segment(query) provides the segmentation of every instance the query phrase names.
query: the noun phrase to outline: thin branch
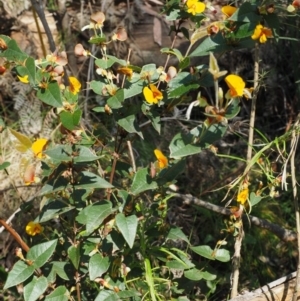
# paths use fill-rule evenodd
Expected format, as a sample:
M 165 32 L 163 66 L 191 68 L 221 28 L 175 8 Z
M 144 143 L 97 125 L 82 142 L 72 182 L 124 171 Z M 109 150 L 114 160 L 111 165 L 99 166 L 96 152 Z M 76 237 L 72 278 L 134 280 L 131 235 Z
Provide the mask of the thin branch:
M 45 16 L 42 0 L 31 0 L 32 5 L 37 14 L 40 19 L 46 33 L 50 47 L 51 52 L 55 52 L 56 48 L 52 33 L 49 26 Z
M 296 233 L 290 230 L 283 228 L 278 225 L 257 217 L 249 215 L 247 216 L 242 216 L 245 222 L 249 220 L 251 224 L 264 229 L 268 230 L 274 234 L 283 241 L 287 242 L 290 241 L 296 241 L 297 237 Z M 189 205 L 194 205 L 205 208 L 211 211 L 224 215 L 230 216 L 233 213 L 227 208 L 223 207 L 207 202 L 190 195 L 183 194 L 170 192 L 173 196 L 182 199 L 184 204 Z

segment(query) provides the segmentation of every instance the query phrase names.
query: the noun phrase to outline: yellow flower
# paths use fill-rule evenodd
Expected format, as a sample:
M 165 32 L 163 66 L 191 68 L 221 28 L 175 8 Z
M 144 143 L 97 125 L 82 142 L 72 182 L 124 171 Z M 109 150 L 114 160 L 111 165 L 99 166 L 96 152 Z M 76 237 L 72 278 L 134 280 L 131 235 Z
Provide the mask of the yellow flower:
M 168 166 L 168 160 L 166 156 L 164 156 L 164 155 L 160 150 L 156 149 L 155 148 L 154 153 L 158 161 L 158 165 L 160 169 L 162 169 Z
M 255 40 L 259 39 L 260 43 L 264 43 L 268 40 L 266 39 L 269 38 L 273 37 L 271 29 L 262 26 L 263 25 L 259 25 L 261 24 L 257 25 L 252 36 L 250 37 L 254 40 Z
M 70 82 L 69 90 L 75 95 L 79 93 L 81 86 L 81 84 L 76 77 L 69 77 L 69 84 Z
M 144 87 L 143 92 L 144 96 L 146 100 L 149 104 L 157 104 L 161 99 L 162 101 L 163 97 L 162 92 L 158 90 L 156 86 L 154 84 L 150 84 L 149 86 Z
M 248 188 L 246 188 L 242 190 L 238 193 L 237 198 L 237 202 L 242 204 L 243 205 L 244 205 L 248 198 L 249 191 Z
M 26 75 L 22 77 L 18 75 L 17 74 L 18 79 L 23 83 L 29 83 L 28 76 L 29 75 Z
M 41 233 L 43 231 L 43 227 L 38 223 L 33 223 L 35 222 L 31 221 L 27 224 L 25 231 L 26 229 L 26 233 L 31 236 L 34 236 Z
M 243 96 L 244 93 L 245 83 L 241 77 L 236 75 L 235 75 L 232 74 L 225 77 L 225 81 L 227 84 L 230 90 L 230 96 L 233 97 L 239 97 Z
M 199 1 L 195 0 L 187 0 L 186 5 L 188 9 L 187 8 L 187 12 L 192 14 L 194 15 L 202 13 L 205 9 L 205 4 Z
M 223 6 L 221 9 L 222 13 L 227 17 L 225 18 L 230 18 L 235 12 L 237 9 L 238 8 L 228 5 L 227 6 Z
M 43 153 L 42 153 L 45 147 L 48 142 L 48 140 L 43 138 L 39 139 L 38 139 L 32 144 L 31 148 L 36 158 L 41 159 L 44 157 Z

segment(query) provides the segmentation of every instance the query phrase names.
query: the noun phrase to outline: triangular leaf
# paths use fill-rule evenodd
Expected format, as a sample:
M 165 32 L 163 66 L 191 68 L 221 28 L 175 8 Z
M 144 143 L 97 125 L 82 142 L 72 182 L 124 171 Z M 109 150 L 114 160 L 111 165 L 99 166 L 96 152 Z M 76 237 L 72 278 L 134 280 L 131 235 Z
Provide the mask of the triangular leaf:
M 98 277 L 102 277 L 102 276 L 108 269 L 110 265 L 110 261 L 109 257 L 102 257 L 100 254 L 96 254 L 92 256 L 89 261 L 89 272 L 90 280 L 93 280 Z
M 42 88 L 39 88 L 37 92 L 37 97 L 42 101 L 45 103 L 54 107 L 61 107 L 63 106 L 62 102 L 61 91 L 57 81 L 55 81 L 47 84 L 47 88 L 46 89 Z
M 38 299 L 46 290 L 48 286 L 48 282 L 46 277 L 42 276 L 38 278 L 35 278 L 24 287 L 24 297 L 25 301 L 34 301 Z
M 16 262 L 12 269 L 9 273 L 5 285 L 3 289 L 5 290 L 9 288 L 17 285 L 24 282 L 26 280 L 32 275 L 33 275 L 35 268 L 33 265 L 30 266 L 23 262 L 23 261 L 20 260 Z
M 69 299 L 69 295 L 70 295 L 68 290 L 67 290 L 65 286 L 59 286 L 51 293 L 47 296 L 46 295 L 45 301 L 68 301 Z
M 131 188 L 131 193 L 134 195 L 140 194 L 142 192 L 149 190 L 156 189 L 157 187 L 157 183 L 154 181 L 152 179 L 149 174 L 148 168 L 144 168 L 139 170 L 138 170 L 134 177 L 133 182 Z
M 128 244 L 130 248 L 132 248 L 134 243 L 137 229 L 138 224 L 138 220 L 136 216 L 134 215 L 130 215 L 132 216 L 125 217 L 125 215 L 121 213 L 119 213 L 116 217 L 116 224 L 119 230 L 122 234 L 124 238 Z
M 57 239 L 50 241 L 33 246 L 28 252 L 26 258 L 29 260 L 33 261 L 33 265 L 35 268 L 39 268 L 45 264 L 52 255 L 55 250 L 57 243 Z

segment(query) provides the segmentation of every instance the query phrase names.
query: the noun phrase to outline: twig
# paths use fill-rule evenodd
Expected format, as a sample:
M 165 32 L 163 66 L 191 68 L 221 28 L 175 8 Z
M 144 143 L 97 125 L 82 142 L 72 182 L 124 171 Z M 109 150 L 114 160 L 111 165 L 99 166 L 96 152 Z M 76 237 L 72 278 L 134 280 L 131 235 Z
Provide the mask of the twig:
M 51 52 L 55 52 L 56 48 L 52 33 L 46 19 L 43 7 L 43 4 L 41 0 L 31 0 L 32 5 L 37 14 L 40 19 L 46 33 L 50 47 Z
M 250 164 L 252 157 L 252 151 L 254 135 L 254 129 L 256 109 L 256 103 L 258 86 L 259 64 L 259 46 L 257 42 L 255 46 L 254 69 L 254 91 L 253 95 L 250 115 L 249 128 L 248 144 L 247 151 L 247 164 Z M 232 259 L 233 268 L 232 273 L 232 277 L 231 298 L 236 297 L 238 293 L 239 271 L 240 264 L 242 240 L 243 240 L 244 234 L 243 226 L 241 226 L 239 230 L 239 234 L 236 236 L 235 241 L 234 249 L 235 249 L 234 255 Z M 247 173 L 244 177 L 247 178 Z
M 21 247 L 25 252 L 28 252 L 30 248 L 29 247 L 22 239 L 18 233 L 2 219 L 0 219 L 0 223 L 10 234 Z
M 257 217 L 249 215 L 247 216 L 243 216 L 244 221 L 250 221 L 252 225 L 268 230 L 274 234 L 280 239 L 285 242 L 294 241 L 297 239 L 296 233 L 290 230 L 283 228 L 278 225 Z M 231 211 L 227 208 L 216 205 L 202 200 L 195 197 L 191 195 L 169 192 L 171 194 L 175 197 L 182 199 L 184 204 L 189 205 L 194 205 L 202 207 L 214 212 L 224 215 L 232 215 Z

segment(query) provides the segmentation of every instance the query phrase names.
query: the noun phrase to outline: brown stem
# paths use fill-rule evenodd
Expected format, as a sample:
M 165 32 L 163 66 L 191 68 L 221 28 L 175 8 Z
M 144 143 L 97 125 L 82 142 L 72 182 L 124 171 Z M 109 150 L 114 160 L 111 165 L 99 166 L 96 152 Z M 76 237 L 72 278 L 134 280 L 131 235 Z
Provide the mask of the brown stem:
M 22 239 L 18 233 L 2 219 L 0 219 L 0 223 L 10 234 L 20 246 L 25 252 L 28 252 L 30 248 L 29 247 Z

